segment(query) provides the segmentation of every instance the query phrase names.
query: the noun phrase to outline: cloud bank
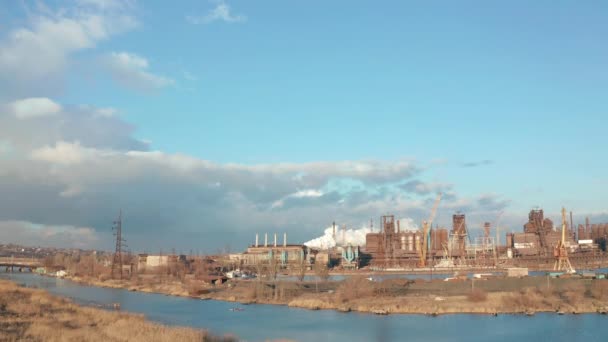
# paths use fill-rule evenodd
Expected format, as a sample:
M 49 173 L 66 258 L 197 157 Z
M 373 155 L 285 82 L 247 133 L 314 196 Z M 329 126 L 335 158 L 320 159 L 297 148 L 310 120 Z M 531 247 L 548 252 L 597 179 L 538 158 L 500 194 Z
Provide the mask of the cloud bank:
M 156 251 L 173 247 L 213 252 L 219 246 L 231 245 L 239 249 L 252 242 L 256 232 L 288 232 L 291 241 L 306 241 L 319 234 L 333 221 L 353 227 L 364 227 L 369 220 L 390 212 L 418 223 L 427 217 L 436 191 L 450 192 L 440 207 L 440 213 L 464 210 L 474 222 L 508 206 L 509 202 L 494 194 L 460 197 L 453 184 L 425 181 L 427 166 L 411 158 L 392 160 L 347 160 L 248 164 L 219 163 L 196 156 L 152 150 L 149 143 L 135 137 L 136 127 L 117 115 L 121 108 L 84 104 L 62 103 L 57 95 L 58 89 L 68 74 L 77 53 L 88 50 L 99 59 L 119 84 L 139 90 L 161 90 L 173 84 L 173 79 L 152 73 L 148 59 L 131 52 L 96 51 L 98 44 L 134 28 L 140 23 L 132 14 L 134 2 L 113 0 L 79 0 L 73 8 L 33 11 L 22 27 L 13 28 L 0 38 L 0 139 L 0 239 L 4 241 L 77 247 L 112 248 L 111 223 L 122 208 L 124 215 L 124 235 L 133 251 Z M 219 2 L 201 21 L 239 22 L 245 17 L 233 14 L 227 3 Z M 353 230 L 347 233 L 353 242 L 363 239 L 365 230 Z M 437 221 L 449 222 L 449 216 L 439 214 Z

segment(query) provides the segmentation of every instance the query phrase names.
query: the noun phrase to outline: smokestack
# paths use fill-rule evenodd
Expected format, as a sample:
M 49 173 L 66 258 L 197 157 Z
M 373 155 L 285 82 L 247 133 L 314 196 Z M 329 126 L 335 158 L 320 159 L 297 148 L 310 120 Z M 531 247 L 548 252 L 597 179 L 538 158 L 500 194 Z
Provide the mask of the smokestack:
M 277 247 L 277 233 L 274 233 L 274 247 Z
M 336 225 L 334 220 L 333 225 L 333 234 L 332 236 L 335 242 L 336 236 Z
M 284 237 L 283 246 L 286 247 L 287 245 L 287 233 L 284 233 Z
M 259 234 L 257 233 L 256 232 L 255 241 L 255 247 L 258 247 L 259 238 Z
M 268 239 L 268 235 L 266 232 L 265 234 L 264 247 L 267 247 Z
M 397 233 L 400 233 L 400 220 L 397 220 Z

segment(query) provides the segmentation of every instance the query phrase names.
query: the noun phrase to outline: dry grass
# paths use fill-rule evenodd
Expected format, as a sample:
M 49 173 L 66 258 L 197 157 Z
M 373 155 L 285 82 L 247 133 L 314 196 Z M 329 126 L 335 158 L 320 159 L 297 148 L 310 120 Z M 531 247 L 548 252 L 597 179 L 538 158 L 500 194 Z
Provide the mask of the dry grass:
M 575 305 L 582 300 L 584 296 L 586 291 L 586 287 L 581 283 L 569 283 L 564 286 L 561 290 L 560 294 L 566 303 L 573 305 Z
M 206 284 L 198 282 L 199 281 L 190 281 L 188 285 L 187 290 L 190 296 L 199 296 L 204 295 L 209 293 L 209 289 L 208 289 Z
M 477 288 L 473 290 L 472 291 L 467 297 L 469 301 L 474 302 L 483 302 L 487 300 L 487 294 L 484 290 Z
M 373 296 L 375 292 L 375 287 L 373 283 L 367 279 L 361 276 L 353 276 L 343 281 L 337 289 L 335 296 L 337 303 L 345 303 L 354 300 Z
M 592 283 L 590 291 L 591 296 L 596 299 L 600 300 L 604 300 L 608 299 L 608 281 L 606 280 L 597 280 Z
M 99 309 L 79 306 L 64 299 L 52 296 L 45 291 L 22 288 L 8 281 L 0 281 L 0 341 L 14 341 L 18 340 L 35 341 L 101 341 L 105 342 L 114 341 L 234 341 L 235 339 L 227 337 L 215 337 L 210 335 L 205 331 L 187 328 L 170 327 L 146 321 L 143 315 L 107 311 Z

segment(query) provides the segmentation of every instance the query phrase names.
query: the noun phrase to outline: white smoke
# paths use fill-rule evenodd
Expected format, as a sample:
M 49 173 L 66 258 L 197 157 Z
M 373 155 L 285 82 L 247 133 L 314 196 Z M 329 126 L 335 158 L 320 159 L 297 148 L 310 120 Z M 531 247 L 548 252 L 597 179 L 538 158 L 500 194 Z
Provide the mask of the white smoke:
M 343 230 L 337 226 L 336 227 L 335 240 L 333 234 L 333 225 L 324 229 L 324 235 L 311 240 L 304 243 L 304 245 L 311 248 L 326 249 L 338 246 L 352 245 L 355 246 L 365 246 L 366 242 L 366 234 L 373 232 L 379 232 L 381 228 L 374 228 L 374 231 L 369 227 L 364 227 L 357 229 L 349 229 Z M 414 230 L 419 230 L 418 225 L 410 218 L 404 218 L 399 220 L 401 231 Z M 395 229 L 398 227 L 395 224 Z

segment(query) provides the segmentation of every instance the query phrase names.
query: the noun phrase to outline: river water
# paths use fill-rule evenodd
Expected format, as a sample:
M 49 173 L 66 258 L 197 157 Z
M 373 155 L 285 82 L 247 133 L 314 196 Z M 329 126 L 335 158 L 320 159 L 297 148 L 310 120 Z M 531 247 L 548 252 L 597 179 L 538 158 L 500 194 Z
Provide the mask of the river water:
M 501 315 L 497 317 L 465 314 L 434 317 L 419 315 L 394 315 L 382 316 L 354 313 L 343 313 L 322 310 L 316 311 L 261 304 L 243 306 L 233 303 L 209 300 L 201 300 L 104 288 L 85 286 L 66 280 L 19 273 L 0 273 L 0 278 L 7 278 L 29 287 L 43 288 L 54 294 L 70 298 L 79 303 L 93 305 L 120 302 L 122 310 L 144 314 L 151 320 L 167 324 L 209 329 L 213 333 L 221 335 L 231 333 L 246 341 L 262 341 L 281 338 L 302 341 L 508 341 L 526 342 L 531 341 L 606 341 L 608 334 L 608 317 L 597 314 L 570 315 L 540 314 L 531 317 L 520 315 Z M 229 311 L 236 306 L 242 307 L 245 311 Z

